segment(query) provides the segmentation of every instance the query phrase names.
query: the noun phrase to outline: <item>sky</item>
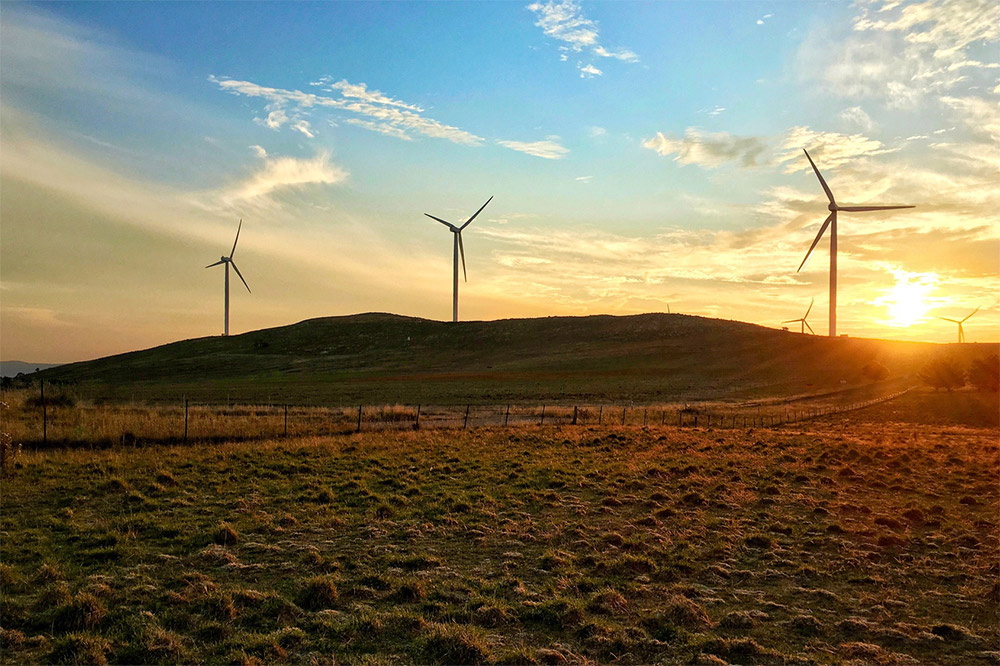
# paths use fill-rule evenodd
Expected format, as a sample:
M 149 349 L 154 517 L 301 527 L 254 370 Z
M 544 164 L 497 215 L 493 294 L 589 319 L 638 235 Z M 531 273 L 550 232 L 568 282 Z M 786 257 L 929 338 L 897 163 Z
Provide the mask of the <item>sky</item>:
M 903 340 L 956 341 L 955 320 L 980 309 L 964 326 L 968 342 L 996 341 L 1000 325 L 1000 5 L 994 1 L 690 2 L 1 3 L 0 9 L 0 357 L 65 363 L 223 332 L 223 270 L 203 268 L 228 253 L 242 219 L 235 259 L 253 294 L 232 277 L 230 322 L 233 334 L 318 317 L 376 311 L 446 320 L 451 317 L 452 235 L 424 212 L 461 224 L 490 197 L 494 200 L 463 234 L 469 280 L 459 285 L 462 320 L 671 311 L 793 328 L 814 299 L 808 322 L 819 335 L 827 332 L 829 245 L 825 235 L 802 270 L 796 271 L 828 212 L 826 198 L 802 151 L 807 148 L 841 204 L 912 204 L 916 209 L 839 215 L 838 334 Z

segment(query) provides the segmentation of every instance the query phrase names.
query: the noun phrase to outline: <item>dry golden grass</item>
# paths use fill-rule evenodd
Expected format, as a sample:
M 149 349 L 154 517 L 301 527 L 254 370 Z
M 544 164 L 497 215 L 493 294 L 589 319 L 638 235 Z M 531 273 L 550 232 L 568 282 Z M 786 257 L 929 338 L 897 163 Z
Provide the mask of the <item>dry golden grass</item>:
M 996 429 L 952 423 L 907 424 L 907 413 L 940 422 L 958 409 L 947 395 L 917 394 L 876 408 L 765 431 L 653 428 L 536 427 L 467 431 L 390 431 L 206 445 L 25 452 L 3 486 L 4 510 L 0 516 L 0 610 L 4 662 L 411 663 L 915 663 L 980 664 L 994 662 L 998 648 L 1000 464 Z

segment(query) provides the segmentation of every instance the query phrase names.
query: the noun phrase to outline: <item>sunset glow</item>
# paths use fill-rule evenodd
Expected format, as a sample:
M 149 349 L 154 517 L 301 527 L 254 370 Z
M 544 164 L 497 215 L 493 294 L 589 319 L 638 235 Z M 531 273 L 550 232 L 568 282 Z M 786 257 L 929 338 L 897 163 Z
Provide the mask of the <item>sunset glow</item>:
M 5 3 L 0 21 L 1 334 L 4 358 L 63 363 L 222 332 L 223 290 L 217 275 L 201 268 L 231 247 L 233 230 L 241 218 L 240 269 L 252 276 L 253 293 L 232 293 L 231 322 L 234 334 L 324 316 L 379 311 L 444 320 L 452 317 L 452 246 L 425 212 L 455 220 L 495 197 L 463 238 L 469 281 L 461 283 L 461 320 L 671 311 L 778 326 L 817 298 L 810 325 L 827 329 L 828 241 L 825 236 L 801 272 L 795 271 L 828 213 L 828 202 L 802 151 L 807 148 L 842 205 L 912 204 L 912 209 L 846 214 L 838 222 L 838 334 L 952 342 L 953 326 L 934 317 L 941 306 L 962 313 L 982 306 L 967 335 L 984 341 L 1000 330 L 1000 79 L 1000 3 L 977 0 L 867 0 L 851 3 L 613 3 L 564 1 L 527 3 Z
M 935 303 L 933 296 L 939 280 L 938 276 L 932 273 L 912 273 L 899 269 L 890 270 L 897 282 L 887 294 L 875 300 L 875 304 L 886 308 L 889 316 L 887 325 L 897 327 L 908 327 L 923 322 Z

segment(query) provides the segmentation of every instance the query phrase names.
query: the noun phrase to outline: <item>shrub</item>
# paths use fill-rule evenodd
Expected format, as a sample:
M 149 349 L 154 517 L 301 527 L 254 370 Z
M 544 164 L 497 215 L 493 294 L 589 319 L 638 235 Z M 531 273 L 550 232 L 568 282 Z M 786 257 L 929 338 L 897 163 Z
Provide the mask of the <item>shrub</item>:
M 968 375 L 969 383 L 976 387 L 977 391 L 984 392 L 997 392 L 1000 388 L 1000 356 L 995 354 L 993 355 L 973 360 L 968 371 Z
M 862 367 L 862 376 L 869 381 L 876 382 L 886 379 L 889 375 L 889 369 L 882 364 L 876 361 L 871 361 Z
M 936 390 L 943 388 L 950 391 L 956 388 L 960 388 L 965 385 L 965 375 L 953 360 L 941 358 L 929 363 L 918 373 L 918 377 L 926 384 Z

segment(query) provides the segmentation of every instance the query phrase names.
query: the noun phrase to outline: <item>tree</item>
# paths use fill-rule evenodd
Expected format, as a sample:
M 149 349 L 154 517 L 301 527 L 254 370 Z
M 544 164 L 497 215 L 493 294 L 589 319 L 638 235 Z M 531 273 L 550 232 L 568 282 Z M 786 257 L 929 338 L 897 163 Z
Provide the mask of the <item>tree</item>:
M 925 383 L 936 390 L 943 388 L 950 391 L 956 388 L 960 388 L 965 385 L 965 374 L 954 361 L 946 358 L 939 358 L 929 363 L 918 373 L 918 377 Z
M 975 386 L 978 391 L 983 392 L 997 392 L 1000 388 L 1000 356 L 994 354 L 982 358 L 973 360 L 970 366 L 968 373 L 969 383 Z

